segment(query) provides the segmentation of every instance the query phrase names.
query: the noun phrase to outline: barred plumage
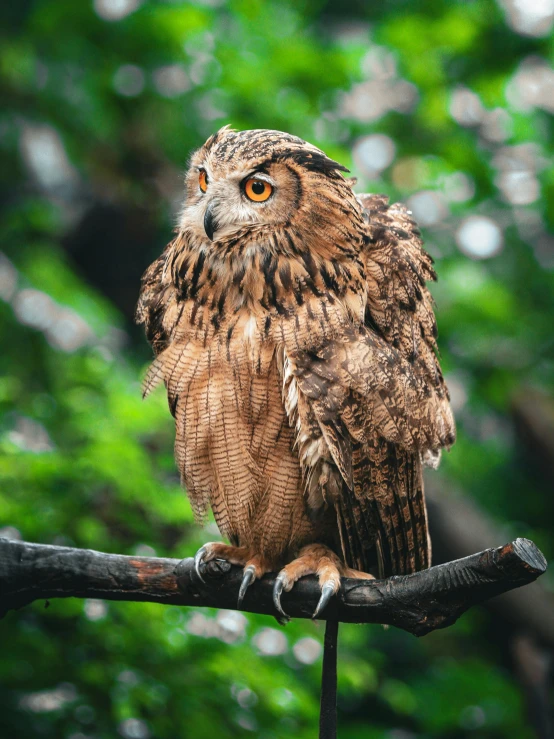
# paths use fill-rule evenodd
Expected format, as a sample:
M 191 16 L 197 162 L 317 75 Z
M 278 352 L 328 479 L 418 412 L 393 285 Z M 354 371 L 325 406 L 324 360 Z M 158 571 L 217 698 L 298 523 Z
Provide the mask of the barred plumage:
M 431 259 L 423 249 L 418 229 L 403 205 L 390 206 L 382 195 L 355 195 L 342 167 L 319 150 L 294 136 L 276 131 L 234 131 L 224 127 L 192 157 L 187 179 L 187 196 L 176 237 L 145 273 L 137 313 L 157 356 L 145 381 L 145 393 L 163 379 L 176 425 L 176 458 L 196 515 L 201 519 L 210 506 L 220 529 L 232 545 L 210 545 L 202 557 L 226 556 L 257 575 L 286 566 L 281 579 L 286 590 L 302 575 L 312 571 L 336 590 L 339 574 L 360 575 L 374 569 L 383 575 L 408 573 L 429 565 L 430 558 L 422 474 L 423 459 L 436 460 L 440 449 L 454 443 L 454 424 L 436 352 L 436 329 L 432 300 L 425 282 L 436 279 Z M 252 183 L 263 202 L 251 201 Z

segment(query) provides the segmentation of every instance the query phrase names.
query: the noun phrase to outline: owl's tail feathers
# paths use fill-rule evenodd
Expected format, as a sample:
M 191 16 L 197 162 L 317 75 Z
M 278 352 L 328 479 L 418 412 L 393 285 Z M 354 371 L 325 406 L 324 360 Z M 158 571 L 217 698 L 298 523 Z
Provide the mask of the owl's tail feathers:
M 353 490 L 346 490 L 336 504 L 337 518 L 343 554 L 346 562 L 350 567 L 368 572 L 377 567 L 380 577 L 408 574 L 430 566 L 431 553 L 427 522 L 427 513 L 423 488 L 422 467 L 419 453 L 403 450 L 383 440 L 374 446 L 353 448 L 353 462 L 354 478 Z
M 419 454 L 393 448 L 389 456 L 389 471 L 391 475 L 387 483 L 388 492 L 383 499 L 378 498 L 375 502 L 380 524 L 377 537 L 377 548 L 380 576 L 409 574 L 429 567 L 431 562 L 431 547 L 428 531 L 427 512 L 423 487 L 422 466 Z

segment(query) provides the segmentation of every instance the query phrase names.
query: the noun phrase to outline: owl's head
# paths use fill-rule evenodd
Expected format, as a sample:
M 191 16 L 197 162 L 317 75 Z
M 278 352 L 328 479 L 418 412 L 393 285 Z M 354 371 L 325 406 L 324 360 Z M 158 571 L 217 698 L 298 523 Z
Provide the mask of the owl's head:
M 225 126 L 215 134 L 193 155 L 186 177 L 186 201 L 181 216 L 180 227 L 196 234 L 196 238 L 218 242 L 238 233 L 262 234 L 302 220 L 305 225 L 320 229 L 325 223 L 325 214 L 330 210 L 348 207 L 344 192 L 348 193 L 347 201 L 355 203 L 350 186 L 340 173 L 348 171 L 345 167 L 327 157 L 324 152 L 299 138 L 283 132 L 268 130 L 249 130 L 238 132 Z

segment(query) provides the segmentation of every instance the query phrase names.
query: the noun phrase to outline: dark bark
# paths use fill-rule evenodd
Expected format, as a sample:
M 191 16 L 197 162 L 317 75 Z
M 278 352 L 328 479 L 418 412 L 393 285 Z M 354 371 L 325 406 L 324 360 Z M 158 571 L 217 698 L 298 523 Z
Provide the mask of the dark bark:
M 219 560 L 203 565 L 204 584 L 196 575 L 192 558 L 184 560 L 128 556 L 0 539 L 0 617 L 12 609 L 19 608 L 36 600 L 63 597 L 82 597 L 112 600 L 146 601 L 185 606 L 237 609 L 237 596 L 241 579 L 241 570 Z M 486 550 L 409 576 L 370 581 L 344 578 L 339 596 L 333 599 L 323 614 L 323 618 L 346 622 L 391 624 L 419 636 L 454 623 L 468 608 L 487 599 L 531 582 L 546 570 L 546 560 L 534 543 L 524 538 L 498 548 Z M 310 618 L 320 595 L 315 577 L 307 577 L 298 582 L 290 593 L 283 595 L 283 606 L 291 617 Z M 267 576 L 249 588 L 241 610 L 277 616 L 272 600 L 273 576 Z

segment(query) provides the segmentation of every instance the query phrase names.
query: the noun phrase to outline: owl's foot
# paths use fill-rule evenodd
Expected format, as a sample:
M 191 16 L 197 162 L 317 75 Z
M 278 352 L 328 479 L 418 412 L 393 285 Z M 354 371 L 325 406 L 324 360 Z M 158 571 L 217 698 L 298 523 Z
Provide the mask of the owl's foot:
M 319 544 L 310 544 L 301 549 L 298 557 L 283 568 L 276 578 L 273 590 L 273 601 L 276 608 L 283 617 L 289 619 L 281 604 L 281 598 L 282 592 L 289 592 L 297 581 L 302 577 L 312 574 L 317 575 L 321 591 L 321 596 L 312 617 L 313 619 L 317 618 L 340 588 L 341 576 L 374 579 L 372 575 L 346 567 L 335 553 L 325 545 Z
M 206 564 L 215 559 L 220 559 L 228 561 L 231 564 L 242 566 L 246 563 L 249 551 L 246 547 L 237 547 L 220 542 L 208 542 L 199 549 L 194 558 L 195 570 L 198 577 L 202 582 L 205 582 L 200 570 L 201 565 Z
M 249 586 L 257 579 L 261 578 L 268 570 L 262 557 L 258 555 L 253 554 L 251 549 L 247 547 L 238 547 L 218 542 L 211 542 L 202 546 L 196 554 L 194 559 L 196 572 L 199 578 L 204 582 L 200 569 L 201 565 L 215 559 L 222 559 L 228 561 L 229 563 L 243 567 L 243 577 L 239 591 L 238 600 L 238 606 L 240 607 Z

